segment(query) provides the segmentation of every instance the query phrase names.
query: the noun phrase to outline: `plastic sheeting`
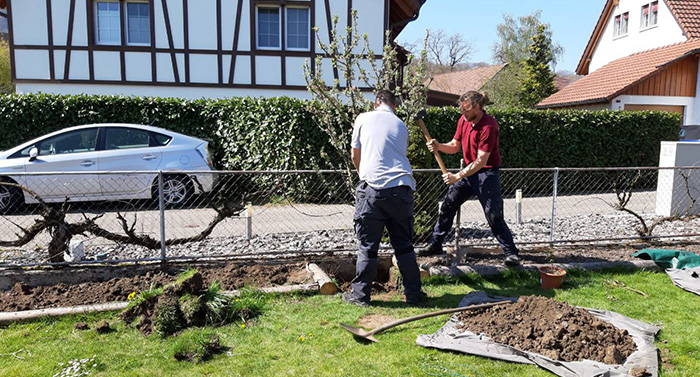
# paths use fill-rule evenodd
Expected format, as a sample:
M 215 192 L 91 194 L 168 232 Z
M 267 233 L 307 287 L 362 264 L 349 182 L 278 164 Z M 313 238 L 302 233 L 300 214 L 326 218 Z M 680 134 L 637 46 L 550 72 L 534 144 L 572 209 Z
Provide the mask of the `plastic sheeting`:
M 632 255 L 642 259 L 652 259 L 658 266 L 662 267 L 672 280 L 673 284 L 687 291 L 700 295 L 700 255 L 685 251 L 658 249 L 646 249 Z
M 614 312 L 583 308 L 601 320 L 608 322 L 621 329 L 627 330 L 632 337 L 637 347 L 637 351 L 630 355 L 623 365 L 611 365 L 588 360 L 573 362 L 566 362 L 551 359 L 539 354 L 519 350 L 509 346 L 491 341 L 488 336 L 456 329 L 459 322 L 454 314 L 446 324 L 435 333 L 428 335 L 419 335 L 416 342 L 420 346 L 460 352 L 500 360 L 528 364 L 534 364 L 559 376 L 566 377 L 617 377 L 628 376 L 628 372 L 634 367 L 646 369 L 652 376 L 658 376 L 658 369 L 657 350 L 654 344 L 654 339 L 659 327 L 626 317 Z M 491 297 L 484 292 L 471 292 L 460 301 L 459 307 L 505 300 L 517 301 L 517 298 Z

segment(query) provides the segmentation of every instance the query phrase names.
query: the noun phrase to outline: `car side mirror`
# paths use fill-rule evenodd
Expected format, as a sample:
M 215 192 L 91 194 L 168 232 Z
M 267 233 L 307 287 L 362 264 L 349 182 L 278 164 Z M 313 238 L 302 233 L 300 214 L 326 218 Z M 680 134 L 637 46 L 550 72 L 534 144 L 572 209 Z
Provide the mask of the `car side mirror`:
M 36 147 L 32 147 L 29 152 L 29 160 L 30 162 L 36 160 L 39 153 L 38 149 Z

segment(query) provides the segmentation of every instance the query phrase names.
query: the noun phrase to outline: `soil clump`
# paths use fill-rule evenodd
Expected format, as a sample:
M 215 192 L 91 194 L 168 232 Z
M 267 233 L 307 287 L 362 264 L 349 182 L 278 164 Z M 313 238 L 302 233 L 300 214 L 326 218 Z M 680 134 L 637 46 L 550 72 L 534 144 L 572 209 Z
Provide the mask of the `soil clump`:
M 10 289 L 6 291 L 0 291 L 0 312 L 20 311 L 37 309 L 96 304 L 120 301 L 127 301 L 127 297 L 133 292 L 137 292 L 165 286 L 174 281 L 181 270 L 153 271 L 140 275 L 120 277 L 100 282 L 89 282 L 71 285 L 62 283 L 50 286 L 43 286 L 31 287 L 18 282 Z M 200 268 L 204 285 L 208 286 L 215 281 L 219 282 L 222 290 L 229 290 L 240 289 L 246 286 L 253 287 L 267 287 L 277 285 L 307 283 L 313 280 L 305 273 L 303 264 L 289 265 L 245 265 L 229 264 L 221 267 Z
M 495 342 L 508 345 L 521 350 L 537 353 L 555 360 L 566 361 L 580 361 L 585 359 L 612 364 L 622 364 L 637 348 L 631 336 L 624 330 L 619 329 L 611 324 L 598 319 L 584 309 L 574 307 L 565 303 L 538 296 L 522 296 L 516 303 L 460 313 L 458 317 L 461 322 L 458 328 L 464 331 L 468 330 L 476 334 L 485 333 Z

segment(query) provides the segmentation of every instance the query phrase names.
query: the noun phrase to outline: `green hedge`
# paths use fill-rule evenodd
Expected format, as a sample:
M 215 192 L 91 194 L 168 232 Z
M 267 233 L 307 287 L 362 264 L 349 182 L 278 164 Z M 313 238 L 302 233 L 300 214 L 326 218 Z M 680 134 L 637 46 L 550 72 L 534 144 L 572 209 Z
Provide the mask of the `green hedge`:
M 43 134 L 74 125 L 104 122 L 116 122 L 148 124 L 210 140 L 217 168 L 251 170 L 274 169 L 318 169 L 338 167 L 338 156 L 308 110 L 309 102 L 287 98 L 238 98 L 222 100 L 193 100 L 108 96 L 10 95 L 0 96 L 0 151 Z M 580 111 L 542 111 L 518 109 L 488 109 L 499 121 L 503 167 L 555 167 L 654 166 L 658 165 L 659 141 L 676 140 L 680 123 L 678 115 L 660 112 Z M 433 137 L 444 143 L 452 138 L 460 115 L 457 108 L 430 108 L 425 122 Z M 411 127 L 411 145 L 408 153 L 414 168 L 436 168 L 437 164 L 425 147 L 425 140 L 417 127 Z M 460 154 L 443 156 L 448 167 L 459 167 Z

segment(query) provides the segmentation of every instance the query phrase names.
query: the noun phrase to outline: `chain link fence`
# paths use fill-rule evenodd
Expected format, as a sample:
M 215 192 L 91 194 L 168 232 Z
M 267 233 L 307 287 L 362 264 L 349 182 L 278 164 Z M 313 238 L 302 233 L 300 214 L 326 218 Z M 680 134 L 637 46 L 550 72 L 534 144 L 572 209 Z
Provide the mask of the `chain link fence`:
M 0 267 L 23 266 L 57 263 L 117 262 L 201 258 L 274 258 L 351 253 L 356 249 L 353 227 L 355 174 L 341 171 L 204 171 L 198 172 L 113 172 L 40 174 L 20 173 L 0 179 Z M 531 169 L 501 169 L 501 182 L 505 219 L 520 246 L 572 242 L 601 243 L 652 237 L 698 237 L 699 223 L 695 215 L 700 208 L 700 172 L 698 167 L 671 168 Z M 415 216 L 416 244 L 426 243 L 438 216 L 440 203 L 447 190 L 439 170 L 416 170 Z M 472 197 L 461 208 L 454 229 L 447 242 L 452 244 L 496 246 L 479 201 Z

